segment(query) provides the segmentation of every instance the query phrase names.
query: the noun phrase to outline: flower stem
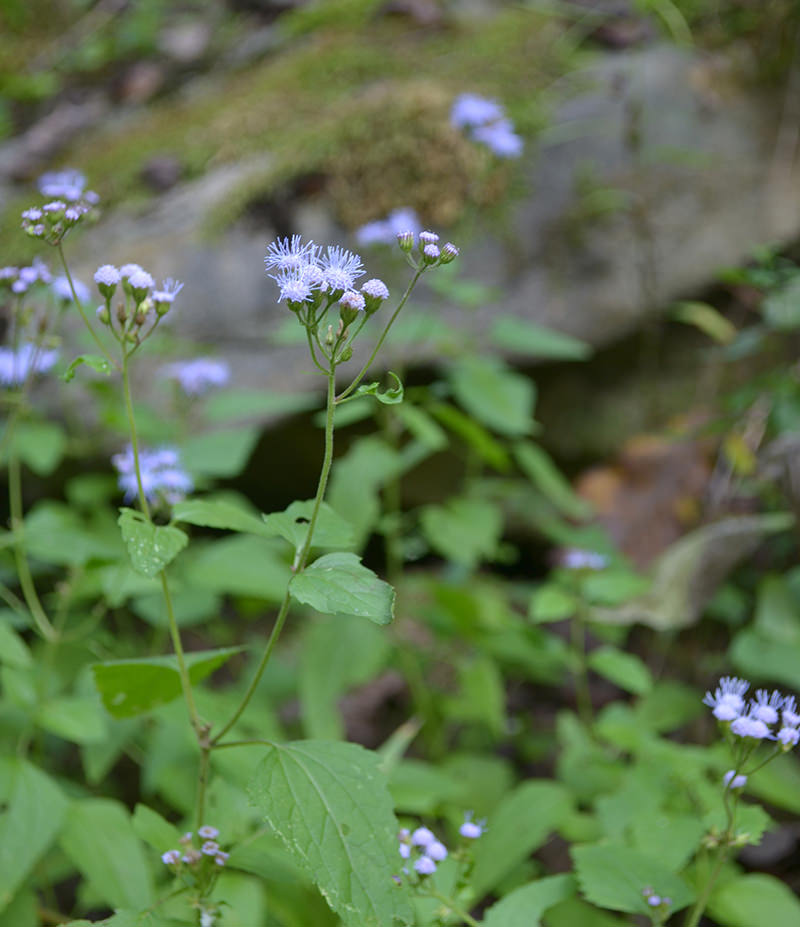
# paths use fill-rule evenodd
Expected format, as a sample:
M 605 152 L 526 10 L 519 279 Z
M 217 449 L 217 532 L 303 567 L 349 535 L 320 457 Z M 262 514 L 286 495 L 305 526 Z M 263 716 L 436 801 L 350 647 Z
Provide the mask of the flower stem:
M 369 358 L 350 385 L 335 399 L 336 404 L 340 402 L 354 391 L 368 371 L 384 342 L 392 325 L 407 301 L 415 285 L 426 268 L 422 267 L 416 270 L 397 307 L 385 327 Z
M 332 361 L 327 375 L 328 381 L 327 390 L 325 436 L 325 450 L 315 500 L 304 543 L 297 552 L 293 566 L 295 574 L 300 573 L 305 567 L 312 545 L 314 531 L 326 489 L 333 458 L 335 395 L 335 367 Z M 291 599 L 289 588 L 287 587 L 271 634 L 254 675 L 238 707 L 232 716 L 210 742 L 213 749 L 224 745 L 218 742 L 236 723 L 246 708 L 254 694 L 273 652 L 288 615 Z
M 448 907 L 451 913 L 460 918 L 462 922 L 472 927 L 480 927 L 480 923 L 473 918 L 469 913 L 461 909 L 449 898 L 440 892 L 428 888 L 427 894 L 439 901 Z
M 61 262 L 64 269 L 73 299 L 76 306 L 87 329 L 94 340 L 105 359 L 115 368 L 119 371 L 119 365 L 104 346 L 97 333 L 90 323 L 83 308 L 81 301 L 78 298 L 70 272 L 67 264 L 63 250 L 63 246 L 60 242 L 57 247 Z
M 727 847 L 720 847 L 717 854 L 717 858 L 711 873 L 697 901 L 687 916 L 684 927 L 697 927 L 708 903 L 710 897 L 714 886 L 724 863 L 727 853 Z

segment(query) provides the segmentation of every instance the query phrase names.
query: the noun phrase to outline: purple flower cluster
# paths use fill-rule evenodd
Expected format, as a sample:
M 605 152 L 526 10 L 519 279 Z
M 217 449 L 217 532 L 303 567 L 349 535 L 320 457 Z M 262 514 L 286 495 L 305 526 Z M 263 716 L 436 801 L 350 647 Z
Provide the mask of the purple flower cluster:
M 41 239 L 52 245 L 59 245 L 67 233 L 90 213 L 100 200 L 94 191 L 86 190 L 86 178 L 77 170 L 68 170 L 44 173 L 39 180 L 39 191 L 50 200 L 40 207 L 31 207 L 22 212 L 22 228 L 32 237 Z
M 193 846 L 193 833 L 187 832 L 179 839 L 183 849 L 171 849 L 164 852 L 161 857 L 163 864 L 174 867 L 177 872 L 184 866 L 194 867 L 200 865 L 206 860 L 210 860 L 218 867 L 224 867 L 230 855 L 221 849 L 216 839 L 219 835 L 218 829 L 207 825 L 199 828 L 198 837 L 203 841 L 199 850 Z
M 31 265 L 20 268 L 13 266 L 0 267 L 0 287 L 8 287 L 16 296 L 22 296 L 36 283 L 48 284 L 52 283 L 52 276 L 45 262 L 35 256 Z
M 8 347 L 0 347 L 0 385 L 7 387 L 18 387 L 25 383 L 30 376 L 47 372 L 56 362 L 59 356 L 58 351 L 44 349 L 39 345 L 28 342 L 21 345 L 15 349 Z
M 669 908 L 672 904 L 672 899 L 666 896 L 659 896 L 652 888 L 648 886 L 642 890 L 642 894 L 647 904 L 653 908 L 662 907 Z
M 65 275 L 60 275 L 52 281 L 51 288 L 56 297 L 64 303 L 68 303 L 73 301 L 73 295 L 69 280 Z M 81 281 L 73 276 L 72 283 L 74 289 L 80 303 L 87 303 L 90 298 L 90 292 L 88 287 Z
M 356 230 L 355 235 L 359 245 L 366 246 L 381 244 L 394 245 L 399 234 L 409 231 L 416 237 L 422 230 L 422 225 L 414 209 L 404 207 L 394 210 L 385 219 L 370 221 Z
M 562 567 L 566 569 L 577 570 L 582 569 L 598 571 L 604 569 L 608 564 L 608 558 L 597 552 L 575 548 L 567 548 L 562 553 L 559 559 Z
M 172 448 L 165 447 L 157 449 L 139 449 L 139 464 L 143 491 L 148 501 L 153 502 L 160 498 L 171 504 L 178 502 L 194 489 L 190 475 L 181 466 L 178 451 Z M 138 487 L 133 450 L 129 444 L 123 452 L 112 456 L 112 462 L 118 473 L 118 486 L 123 491 L 126 502 L 134 499 L 138 493 Z
M 519 158 L 523 149 L 523 141 L 515 131 L 514 126 L 501 104 L 494 100 L 488 99 L 475 94 L 465 93 L 458 96 L 453 104 L 450 115 L 451 123 L 454 127 L 465 131 L 472 140 L 486 145 L 493 153 L 502 158 Z
M 377 309 L 384 298 L 388 297 L 388 290 L 382 281 L 373 279 L 364 284 L 359 292 L 355 289 L 357 279 L 365 274 L 360 256 L 337 246 L 328 246 L 324 250 L 310 241 L 305 244 L 300 235 L 279 239 L 269 245 L 265 259 L 265 266 L 280 288 L 279 302 L 285 300 L 293 311 L 299 311 L 305 306 L 316 308 L 327 298 L 329 304 L 338 299 L 344 308 L 352 312 L 366 311 L 369 315 Z
M 745 702 L 745 695 L 750 686 L 749 682 L 735 677 L 723 677 L 714 693 L 706 692 L 702 702 L 711 708 L 714 715 L 719 721 L 730 724 L 730 732 L 738 737 L 759 740 L 778 740 L 786 751 L 795 746 L 800 738 L 800 715 L 794 696 L 783 696 L 779 691 L 757 690 L 754 697 Z
M 436 872 L 438 863 L 446 859 L 449 853 L 446 847 L 429 828 L 423 826 L 412 831 L 404 827 L 398 834 L 399 852 L 402 859 L 409 861 L 413 858 L 413 869 L 420 876 L 429 876 Z M 485 821 L 474 822 L 472 812 L 467 812 L 459 831 L 460 835 L 468 840 L 478 839 L 485 831 Z M 408 869 L 404 867 L 404 872 L 408 875 Z
M 192 360 L 174 362 L 165 366 L 161 370 L 162 376 L 177 383 L 186 395 L 190 397 L 196 397 L 202 395 L 211 388 L 225 386 L 230 380 L 230 367 L 227 362 L 211 358 L 197 358 Z

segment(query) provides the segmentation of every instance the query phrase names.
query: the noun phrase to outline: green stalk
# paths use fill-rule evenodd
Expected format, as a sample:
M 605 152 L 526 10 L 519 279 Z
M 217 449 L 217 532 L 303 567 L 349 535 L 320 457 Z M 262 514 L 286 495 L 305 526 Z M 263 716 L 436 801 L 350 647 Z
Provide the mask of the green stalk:
M 473 918 L 469 913 L 461 909 L 449 898 L 436 890 L 428 889 L 427 894 L 447 906 L 452 914 L 460 918 L 462 922 L 472 927 L 481 927 L 480 923 Z
M 325 450 L 313 509 L 304 543 L 297 554 L 293 566 L 294 573 L 300 573 L 304 569 L 311 549 L 314 530 L 326 489 L 333 458 L 335 395 L 335 367 L 332 361 L 327 375 L 328 381 L 327 390 L 325 436 Z M 291 600 L 289 589 L 287 588 L 269 639 L 253 678 L 235 712 L 211 741 L 212 749 L 223 745 L 218 742 L 236 723 L 246 708 L 253 696 L 269 661 L 287 618 Z
M 588 678 L 585 644 L 585 622 L 582 604 L 570 622 L 570 636 L 571 648 L 578 666 L 575 676 L 576 700 L 579 716 L 584 725 L 590 730 L 593 723 L 593 711 Z
M 169 629 L 177 661 L 181 685 L 193 728 L 202 747 L 203 726 L 196 708 L 189 674 L 169 589 L 166 572 L 163 568 L 159 573 L 167 612 Z M 128 419 L 140 507 L 148 522 L 152 523 L 150 508 L 143 487 L 141 472 L 138 436 L 132 399 L 129 366 L 129 353 L 123 344 L 123 355 L 121 368 L 126 415 Z
M 697 927 L 708 903 L 710 897 L 714 886 L 724 863 L 727 853 L 727 847 L 720 847 L 717 852 L 717 858 L 712 871 L 707 881 L 699 898 L 687 916 L 684 927 Z
M 422 267 L 417 269 L 394 312 L 385 327 L 370 356 L 356 377 L 346 389 L 335 399 L 336 404 L 340 402 L 353 392 L 366 374 L 374 361 L 394 322 L 407 301 L 415 285 L 426 268 Z

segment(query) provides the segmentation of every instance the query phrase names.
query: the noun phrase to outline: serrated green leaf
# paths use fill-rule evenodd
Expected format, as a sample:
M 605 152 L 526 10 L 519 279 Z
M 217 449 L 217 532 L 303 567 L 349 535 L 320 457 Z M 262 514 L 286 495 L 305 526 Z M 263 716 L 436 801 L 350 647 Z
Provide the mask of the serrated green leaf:
M 495 320 L 490 330 L 490 337 L 497 346 L 514 353 L 524 353 L 541 359 L 556 360 L 584 360 L 594 352 L 591 345 L 574 337 L 520 318 L 511 316 L 501 316 Z
M 752 927 L 759 924 L 768 924 L 783 927 L 800 927 L 800 901 L 788 885 L 776 878 L 764 873 L 752 873 L 723 883 L 714 891 L 709 902 L 709 914 L 724 927 Z
M 588 518 L 592 513 L 592 506 L 585 500 L 576 494 L 569 482 L 563 475 L 549 456 L 541 447 L 530 442 L 517 442 L 514 446 L 513 451 L 519 467 L 554 507 L 569 518 L 580 520 Z
M 150 578 L 156 576 L 165 566 L 169 564 L 188 543 L 188 536 L 176 526 L 159 526 L 148 521 L 142 513 L 124 507 L 118 519 L 118 523 L 134 569 L 139 573 Z
M 388 624 L 394 617 L 394 589 L 361 564 L 361 558 L 351 553 L 332 553 L 321 557 L 292 578 L 289 585 L 290 594 L 297 600 L 325 614 L 336 615 L 354 615 L 367 618 L 378 624 Z
M 642 696 L 651 690 L 653 683 L 652 675 L 646 664 L 636 656 L 611 646 L 601 646 L 590 653 L 588 659 L 588 665 L 592 670 L 626 691 Z
M 394 379 L 396 386 L 381 392 L 380 389 L 380 383 L 376 381 L 369 384 L 361 384 L 353 394 L 353 398 L 364 396 L 374 396 L 377 400 L 383 404 L 397 404 L 403 402 L 404 394 L 404 387 L 399 377 L 391 371 L 388 371 L 388 375 Z
M 536 394 L 534 384 L 526 377 L 513 371 L 494 358 L 473 356 L 461 359 L 450 371 L 450 382 L 456 399 L 470 415 L 492 430 L 506 436 L 519 436 L 529 434 L 533 429 L 533 412 Z
M 122 660 L 94 664 L 92 668 L 96 687 L 108 712 L 115 718 L 129 718 L 152 710 L 177 698 L 181 693 L 181 683 L 175 656 L 164 656 L 144 659 Z M 243 648 L 234 647 L 216 650 L 187 653 L 185 658 L 192 684 L 200 682 Z
M 192 498 L 173 505 L 172 511 L 173 520 L 199 526 L 267 536 L 274 534 L 264 524 L 261 518 L 232 503 L 221 500 L 198 498 Z
M 475 847 L 475 866 L 470 883 L 478 898 L 490 891 L 532 852 L 540 847 L 562 819 L 571 811 L 571 800 L 567 789 L 558 783 L 545 780 L 528 780 L 505 797 L 492 813 L 487 831 Z
M 631 913 L 648 914 L 648 905 L 642 893 L 645 887 L 651 887 L 658 895 L 671 897 L 673 911 L 680 910 L 692 901 L 694 895 L 682 878 L 676 875 L 659 860 L 625 846 L 610 844 L 599 844 L 592 846 L 574 847 L 571 852 L 581 892 L 587 900 L 600 907 Z
M 11 779 L 7 808 L 0 816 L 0 911 L 6 908 L 36 863 L 55 839 L 61 827 L 67 806 L 67 802 L 58 786 L 42 771 L 25 761 L 14 759 L 9 760 Z
M 503 527 L 502 515 L 496 506 L 491 503 L 475 499 L 458 498 L 449 500 L 445 505 L 434 505 L 423 507 L 420 516 L 420 524 L 427 541 L 436 552 L 451 561 L 474 569 L 482 560 L 492 559 L 496 554 Z
M 397 868 L 397 824 L 383 775 L 379 772 L 379 757 L 354 744 L 313 741 L 304 741 L 270 746 L 249 787 L 250 798 L 304 871 L 314 880 L 330 906 L 349 927 L 386 927 L 412 923 L 413 917 L 406 890 L 391 879 Z
M 483 922 L 484 927 L 539 927 L 541 915 L 551 907 L 576 894 L 576 883 L 573 875 L 563 874 L 543 878 L 514 890 L 488 909 Z
M 314 506 L 314 500 L 292 502 L 285 511 L 262 516 L 263 533 L 284 538 L 297 550 L 305 543 Z M 353 544 L 353 527 L 326 503 L 321 502 L 312 540 L 312 547 L 347 547 Z
M 106 799 L 89 799 L 75 802 L 69 807 L 60 841 L 61 847 L 72 862 L 89 881 L 100 897 L 113 907 L 129 906 L 138 910 L 146 908 L 153 902 L 153 884 L 145 853 L 133 830 L 128 812 L 121 803 Z
M 112 372 L 112 367 L 109 361 L 104 357 L 100 355 L 87 354 L 79 356 L 72 361 L 62 375 L 62 379 L 66 382 L 70 382 L 74 377 L 78 367 L 82 365 L 86 365 L 96 372 L 108 375 Z

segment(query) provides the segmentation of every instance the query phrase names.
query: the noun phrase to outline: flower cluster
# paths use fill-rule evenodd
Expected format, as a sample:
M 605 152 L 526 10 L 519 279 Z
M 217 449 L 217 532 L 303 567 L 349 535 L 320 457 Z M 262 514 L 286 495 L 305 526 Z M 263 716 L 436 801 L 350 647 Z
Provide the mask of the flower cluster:
M 16 348 L 0 347 L 0 384 L 6 387 L 17 387 L 22 385 L 33 375 L 44 373 L 51 369 L 58 359 L 58 351 L 45 349 L 39 345 L 31 342 L 26 342 Z
M 370 221 L 355 231 L 356 239 L 360 245 L 367 246 L 378 244 L 384 244 L 391 245 L 395 243 L 399 234 L 409 231 L 416 237 L 422 230 L 422 225 L 415 211 L 410 208 L 398 208 L 390 213 L 385 219 Z
M 652 888 L 648 886 L 642 889 L 642 894 L 648 906 L 652 908 L 663 908 L 665 913 L 668 908 L 672 905 L 672 899 L 667 896 L 659 896 Z
M 99 197 L 94 191 L 86 189 L 86 177 L 76 170 L 66 170 L 46 173 L 39 178 L 39 191 L 50 200 L 40 207 L 31 207 L 22 212 L 22 228 L 32 237 L 41 239 L 52 245 L 59 245 L 68 232 L 90 214 L 99 201 Z
M 151 334 L 160 320 L 169 312 L 177 295 L 183 289 L 183 284 L 168 278 L 158 288 L 153 277 L 138 264 L 130 263 L 119 268 L 110 264 L 101 265 L 94 275 L 94 280 L 105 302 L 97 309 L 97 317 L 100 322 L 108 326 L 120 340 L 126 340 L 138 344 Z M 120 285 L 125 297 L 125 302 L 120 304 L 112 314 L 111 301 Z M 143 328 L 149 320 L 150 328 L 145 332 Z
M 754 697 L 745 702 L 745 695 L 750 686 L 749 682 L 735 677 L 723 677 L 714 693 L 706 692 L 702 702 L 710 707 L 718 721 L 730 724 L 730 733 L 738 737 L 759 740 L 779 741 L 785 751 L 795 746 L 800 738 L 800 713 L 794 696 L 783 696 L 779 691 L 757 690 Z
M 187 472 L 181 467 L 179 453 L 173 448 L 164 447 L 157 449 L 139 449 L 139 465 L 143 492 L 150 503 L 162 498 L 170 505 L 178 502 L 193 490 L 193 481 Z M 125 501 L 130 501 L 138 495 L 138 486 L 133 449 L 129 444 L 123 453 L 114 454 L 111 461 L 118 472 L 118 486 L 124 493 Z
M 436 872 L 438 864 L 448 857 L 448 849 L 429 828 L 423 826 L 412 831 L 404 827 L 398 834 L 399 852 L 402 860 L 413 861 L 412 866 L 417 875 L 423 877 L 431 875 Z M 480 838 L 485 829 L 485 821 L 473 822 L 473 812 L 467 812 L 459 831 L 460 835 L 470 841 Z M 404 868 L 404 873 L 408 874 L 408 869 Z
M 219 830 L 212 826 L 206 825 L 198 828 L 198 837 L 203 842 L 199 850 L 193 846 L 193 832 L 186 832 L 180 839 L 183 850 L 172 849 L 163 853 L 161 858 L 165 865 L 176 867 L 183 865 L 193 866 L 201 863 L 206 859 L 211 859 L 216 866 L 223 867 L 229 858 L 229 854 L 221 849 L 217 839 L 219 835 Z
M 90 298 L 90 290 L 83 282 L 73 276 L 72 281 L 72 286 L 66 275 L 60 275 L 52 281 L 51 288 L 56 297 L 64 303 L 68 303 L 73 301 L 73 289 L 80 303 L 87 303 Z
M 210 388 L 226 386 L 230 378 L 230 367 L 227 362 L 211 358 L 197 358 L 192 360 L 175 362 L 164 366 L 161 370 L 162 377 L 176 382 L 188 397 L 196 397 L 202 395 Z
M 523 142 L 520 136 L 515 132 L 513 124 L 505 112 L 504 108 L 495 100 L 487 99 L 475 94 L 465 93 L 458 96 L 454 102 L 450 114 L 451 124 L 456 128 L 465 130 L 472 140 L 486 145 L 493 153 L 502 158 L 517 158 L 522 154 Z
M 561 554 L 559 558 L 559 563 L 563 568 L 573 570 L 591 570 L 598 571 L 604 569 L 608 564 L 608 557 L 593 551 L 574 548 L 567 548 Z
M 18 296 L 22 296 L 36 283 L 48 284 L 52 283 L 52 276 L 45 262 L 35 256 L 31 265 L 20 268 L 13 266 L 0 267 L 0 287 L 10 289 L 12 293 Z

